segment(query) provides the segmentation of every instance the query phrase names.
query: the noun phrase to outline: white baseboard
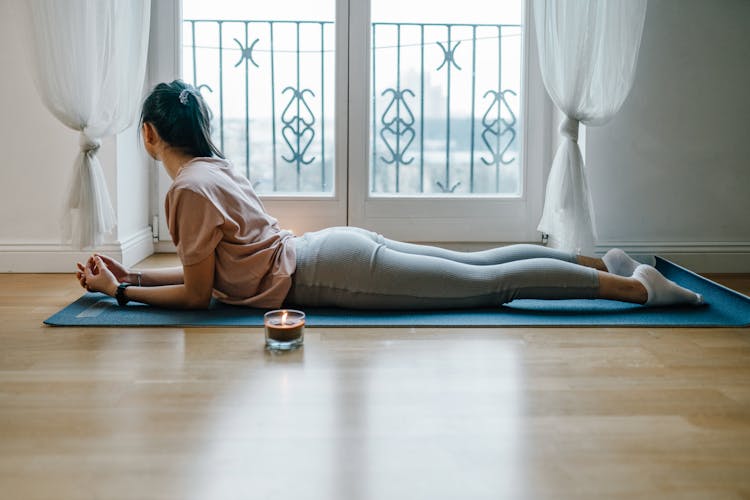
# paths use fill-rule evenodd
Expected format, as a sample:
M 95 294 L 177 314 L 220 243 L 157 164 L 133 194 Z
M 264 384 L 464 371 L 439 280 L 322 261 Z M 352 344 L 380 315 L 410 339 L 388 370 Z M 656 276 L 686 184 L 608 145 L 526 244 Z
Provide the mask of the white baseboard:
M 74 249 L 70 246 L 57 243 L 0 243 L 0 272 L 21 273 L 72 273 L 76 270 L 75 262 L 85 262 L 91 254 L 91 250 L 82 251 Z M 110 256 L 122 262 L 127 266 L 135 264 L 154 253 L 154 247 L 152 235 L 150 228 L 145 228 L 122 242 L 105 244 L 98 247 L 96 251 Z
M 633 242 L 611 241 L 598 241 L 595 252 L 599 257 L 612 247 L 620 248 L 635 257 L 642 255 L 659 255 L 695 272 L 702 273 L 750 273 L 750 242 Z
M 146 227 L 121 243 L 122 261 L 126 266 L 131 266 L 143 260 L 154 253 L 155 249 L 155 245 L 153 239 L 153 234 L 150 227 Z

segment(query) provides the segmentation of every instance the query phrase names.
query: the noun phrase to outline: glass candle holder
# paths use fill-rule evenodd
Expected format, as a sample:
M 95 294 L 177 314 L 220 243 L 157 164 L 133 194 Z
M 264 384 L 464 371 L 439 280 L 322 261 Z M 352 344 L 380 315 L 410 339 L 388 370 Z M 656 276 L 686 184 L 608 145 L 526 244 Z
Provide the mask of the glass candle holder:
M 268 349 L 281 350 L 289 350 L 294 349 L 303 344 L 305 320 L 305 313 L 301 311 L 288 309 L 270 311 L 264 314 L 265 337 L 266 346 Z

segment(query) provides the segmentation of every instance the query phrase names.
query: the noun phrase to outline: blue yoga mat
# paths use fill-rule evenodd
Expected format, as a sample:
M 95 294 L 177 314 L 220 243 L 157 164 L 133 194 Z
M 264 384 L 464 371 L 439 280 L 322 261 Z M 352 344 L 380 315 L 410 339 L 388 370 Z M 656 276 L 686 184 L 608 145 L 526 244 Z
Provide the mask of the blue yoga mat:
M 498 308 L 424 311 L 370 311 L 327 308 L 309 308 L 305 310 L 309 327 L 393 327 L 408 326 L 461 327 L 514 326 L 635 326 L 670 327 L 739 327 L 750 326 L 750 298 L 713 282 L 662 258 L 657 257 L 656 267 L 669 279 L 704 296 L 706 304 L 701 306 L 669 307 L 654 308 L 608 300 L 516 300 Z M 170 310 L 132 303 L 125 307 L 119 307 L 114 299 L 100 293 L 88 293 L 44 321 L 49 326 L 100 326 L 240 327 L 262 326 L 264 310 L 213 303 L 210 309 L 201 311 Z

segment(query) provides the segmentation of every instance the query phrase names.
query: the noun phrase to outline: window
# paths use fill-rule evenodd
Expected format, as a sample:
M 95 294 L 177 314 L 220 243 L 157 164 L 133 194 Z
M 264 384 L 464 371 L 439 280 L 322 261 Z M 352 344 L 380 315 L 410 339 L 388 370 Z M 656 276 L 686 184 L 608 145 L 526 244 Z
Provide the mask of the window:
M 183 78 L 198 87 L 216 114 L 213 126 L 216 141 L 228 157 L 253 183 L 259 194 L 300 194 L 329 195 L 333 193 L 335 64 L 334 0 L 313 3 L 297 0 L 274 3 L 205 2 L 198 0 L 184 0 L 183 5 Z
M 550 156 L 543 124 L 550 112 L 524 25 L 528 24 L 523 0 L 466 0 L 459 5 L 417 1 L 288 0 L 266 3 L 239 3 L 228 0 L 170 0 L 154 4 L 154 21 L 177 18 L 172 36 L 160 29 L 151 67 L 152 82 L 172 63 L 173 73 L 198 86 L 214 111 L 214 136 L 232 162 L 252 181 L 270 212 L 297 233 L 333 225 L 358 225 L 382 232 L 390 237 L 414 241 L 536 241 L 535 226 L 541 212 L 543 166 Z M 169 180 L 162 180 L 160 191 L 165 192 Z M 529 149 L 530 140 L 539 145 Z
M 371 83 L 370 138 L 370 195 L 385 195 L 469 195 L 519 196 L 521 192 L 520 127 L 522 1 L 490 2 L 483 0 L 464 0 L 461 5 L 420 1 L 379 0 L 372 3 L 370 66 Z

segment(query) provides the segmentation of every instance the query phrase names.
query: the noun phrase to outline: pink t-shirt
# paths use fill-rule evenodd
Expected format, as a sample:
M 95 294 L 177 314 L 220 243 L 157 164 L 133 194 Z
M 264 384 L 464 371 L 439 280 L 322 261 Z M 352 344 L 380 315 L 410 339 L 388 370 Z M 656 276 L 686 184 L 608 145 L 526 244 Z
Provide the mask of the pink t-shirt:
M 217 158 L 195 158 L 184 165 L 175 178 L 166 196 L 165 207 L 171 236 L 183 265 L 187 266 L 199 263 L 213 252 L 215 256 L 214 297 L 223 302 L 262 308 L 275 308 L 281 305 L 291 286 L 291 277 L 295 270 L 296 259 L 292 233 L 279 228 L 277 220 L 266 213 L 262 203 L 247 179 L 235 171 L 228 161 Z

